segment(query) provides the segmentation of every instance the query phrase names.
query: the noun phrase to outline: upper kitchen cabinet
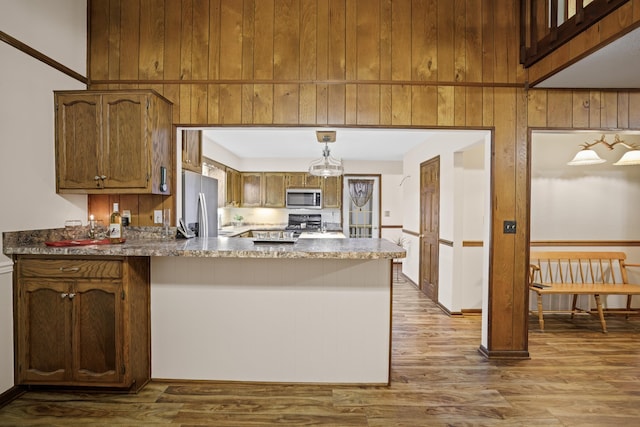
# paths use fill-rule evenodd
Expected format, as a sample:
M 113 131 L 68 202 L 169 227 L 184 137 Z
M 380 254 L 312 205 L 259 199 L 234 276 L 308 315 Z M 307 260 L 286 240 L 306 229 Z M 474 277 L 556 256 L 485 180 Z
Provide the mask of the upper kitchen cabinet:
M 162 194 L 167 195 L 171 193 L 172 171 L 171 129 L 172 103 L 151 90 L 128 90 L 124 91 L 55 91 L 56 130 L 56 188 L 58 193 L 78 193 L 101 194 L 108 193 L 131 194 Z
M 230 168 L 226 168 L 226 206 L 234 207 L 238 207 L 240 205 L 242 190 L 241 173 L 234 169 Z
M 323 179 L 323 208 L 341 208 L 342 204 L 342 175 L 337 177 L 327 177 Z
M 193 171 L 198 173 L 202 173 L 202 130 L 183 130 L 182 135 L 182 168 Z
M 263 177 L 264 181 L 264 201 L 263 206 L 266 207 L 280 208 L 285 207 L 285 173 L 269 172 L 265 172 Z
M 258 172 L 243 172 L 241 175 L 242 188 L 241 199 L 242 199 L 241 206 L 246 207 L 258 207 L 262 206 L 262 173 Z
M 291 172 L 286 174 L 286 188 L 322 188 L 322 177 L 314 176 L 307 173 L 301 172 Z

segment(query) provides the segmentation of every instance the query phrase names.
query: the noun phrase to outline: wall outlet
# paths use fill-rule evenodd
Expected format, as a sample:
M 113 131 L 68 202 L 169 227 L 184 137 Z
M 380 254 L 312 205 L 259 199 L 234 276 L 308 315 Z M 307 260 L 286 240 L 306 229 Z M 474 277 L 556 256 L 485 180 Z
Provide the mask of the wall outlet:
M 154 210 L 154 223 L 157 224 L 162 224 L 163 222 L 163 211 L 161 210 Z
M 504 221 L 503 226 L 503 233 L 506 234 L 515 234 L 516 232 L 516 221 Z

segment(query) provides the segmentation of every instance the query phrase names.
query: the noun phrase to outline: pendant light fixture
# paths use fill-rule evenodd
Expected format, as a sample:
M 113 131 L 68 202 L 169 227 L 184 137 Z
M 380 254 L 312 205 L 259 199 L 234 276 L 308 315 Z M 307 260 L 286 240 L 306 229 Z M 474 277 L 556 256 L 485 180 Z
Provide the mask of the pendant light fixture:
M 600 144 L 605 145 L 609 150 L 613 150 L 616 145 L 620 145 L 630 150 L 625 153 L 614 165 L 640 165 L 640 149 L 636 144 L 628 143 L 620 139 L 618 135 L 614 135 L 614 142 L 608 143 L 605 139 L 605 135 L 602 135 L 600 139 L 596 140 L 592 143 L 585 143 L 580 145 L 583 147 L 568 164 L 573 166 L 578 165 L 590 165 L 603 163 L 607 161 L 603 159 L 590 147 Z
M 317 141 L 325 144 L 322 154 L 322 158 L 319 159 L 312 162 L 309 167 L 309 174 L 316 176 L 327 177 L 339 176 L 343 174 L 343 168 L 342 161 L 334 158 L 330 155 L 330 151 L 328 147 L 328 143 L 333 143 L 336 139 L 336 131 L 316 131 Z

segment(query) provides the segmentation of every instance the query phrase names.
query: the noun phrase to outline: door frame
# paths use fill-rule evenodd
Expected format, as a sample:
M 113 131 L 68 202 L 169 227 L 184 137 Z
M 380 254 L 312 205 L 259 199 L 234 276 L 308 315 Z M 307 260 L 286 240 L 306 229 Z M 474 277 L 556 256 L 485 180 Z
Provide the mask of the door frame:
M 424 257 L 425 255 L 423 250 L 425 237 L 424 232 L 425 225 L 423 221 L 423 216 L 421 211 L 419 218 L 420 218 L 419 241 L 419 281 L 418 286 L 421 291 L 426 294 L 423 284 L 426 278 L 424 268 Z M 422 178 L 424 168 L 433 164 L 437 164 L 438 170 L 438 185 L 437 189 L 438 207 L 440 203 L 440 184 L 439 180 L 440 172 L 440 156 L 437 155 L 420 163 L 420 209 L 422 210 L 425 202 L 423 195 L 424 188 Z M 435 246 L 437 252 L 435 262 L 431 264 L 432 271 L 434 263 L 436 267 L 436 274 L 439 274 L 439 240 L 440 222 L 438 218 L 437 225 L 437 231 L 438 237 Z M 435 285 L 433 295 L 430 295 L 434 303 L 438 304 L 439 284 L 439 279 Z M 438 217 L 440 214 L 440 208 L 438 208 Z

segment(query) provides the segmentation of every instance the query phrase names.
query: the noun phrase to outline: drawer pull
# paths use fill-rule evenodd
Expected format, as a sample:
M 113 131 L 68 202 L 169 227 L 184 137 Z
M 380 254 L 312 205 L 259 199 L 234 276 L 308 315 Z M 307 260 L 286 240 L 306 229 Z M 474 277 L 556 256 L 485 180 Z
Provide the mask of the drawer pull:
M 61 267 L 58 269 L 62 272 L 77 272 L 81 269 L 78 267 Z
M 75 293 L 69 293 L 68 296 L 68 297 L 71 301 L 76 295 Z
M 63 293 L 60 295 L 62 299 L 66 298 L 68 295 L 68 293 Z

